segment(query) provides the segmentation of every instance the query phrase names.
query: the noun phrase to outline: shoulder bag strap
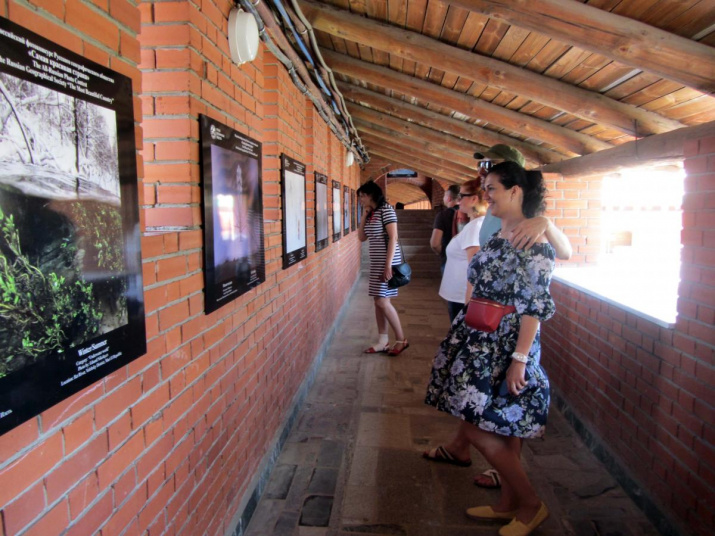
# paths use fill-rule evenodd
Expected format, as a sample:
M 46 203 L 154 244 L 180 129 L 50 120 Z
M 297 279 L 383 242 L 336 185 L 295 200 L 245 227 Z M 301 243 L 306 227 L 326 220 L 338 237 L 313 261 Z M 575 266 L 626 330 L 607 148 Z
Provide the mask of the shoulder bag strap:
M 384 221 L 384 213 L 381 206 L 381 219 L 383 226 L 384 236 L 385 234 L 386 251 L 389 244 L 389 236 L 386 231 L 386 227 Z M 405 256 L 404 254 L 404 250 L 401 245 L 401 241 L 399 237 L 399 231 L 398 233 L 398 241 L 399 249 L 401 256 L 401 261 L 402 263 L 406 262 Z M 394 258 L 393 261 L 394 263 Z

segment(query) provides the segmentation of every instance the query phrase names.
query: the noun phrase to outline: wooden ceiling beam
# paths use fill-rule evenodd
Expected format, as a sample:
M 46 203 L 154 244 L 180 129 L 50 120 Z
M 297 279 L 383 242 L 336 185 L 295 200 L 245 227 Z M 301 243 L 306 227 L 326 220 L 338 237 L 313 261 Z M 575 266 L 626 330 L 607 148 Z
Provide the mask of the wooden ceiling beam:
M 400 169 L 408 167 L 410 171 L 417 173 L 417 179 L 426 185 L 429 181 L 429 174 L 412 166 L 405 166 L 385 157 L 372 154 L 370 161 L 362 170 L 360 181 L 362 184 L 370 180 L 377 180 L 382 176 Z
M 475 174 L 478 168 L 478 161 L 473 158 L 473 152 L 466 153 L 457 151 L 453 147 L 449 147 L 443 144 L 423 139 L 419 136 L 393 130 L 382 125 L 372 123 L 368 121 L 357 119 L 355 125 L 361 136 L 378 137 L 388 141 L 393 141 L 401 144 L 406 147 L 410 147 L 421 150 L 422 154 L 437 158 L 444 158 L 446 155 L 452 162 L 470 170 Z
M 683 127 L 680 123 L 632 105 L 620 102 L 591 91 L 574 86 L 499 60 L 446 44 L 417 32 L 406 30 L 350 13 L 346 10 L 308 0 L 300 0 L 300 6 L 314 29 L 410 60 L 427 65 L 506 91 L 567 112 L 587 121 L 610 127 L 632 136 L 641 136 L 666 132 Z
M 381 142 L 374 147 L 368 149 L 370 153 L 388 160 L 404 168 L 422 172 L 428 176 L 441 178 L 452 183 L 461 183 L 465 181 L 467 177 L 452 170 L 438 165 L 430 161 L 426 161 L 419 156 L 411 152 L 407 149 L 398 150 L 385 148 Z
M 715 121 L 679 130 L 626 143 L 605 151 L 545 166 L 541 171 L 562 174 L 565 178 L 613 173 L 626 169 L 641 166 L 675 163 L 683 162 L 684 154 L 684 145 L 687 140 L 715 137 Z
M 331 70 L 374 85 L 393 90 L 419 100 L 438 103 L 440 106 L 449 108 L 466 116 L 484 121 L 527 137 L 536 139 L 562 149 L 569 157 L 592 153 L 612 147 L 610 144 L 534 117 L 501 107 L 459 92 L 379 66 L 322 48 L 321 53 Z
M 370 153 L 379 157 L 388 163 L 394 164 L 402 168 L 413 170 L 426 176 L 432 178 L 451 184 L 460 184 L 465 181 L 463 178 L 459 178 L 447 171 L 432 167 L 428 165 L 421 165 L 417 162 L 411 161 L 411 158 L 407 156 L 397 155 L 388 151 L 380 150 L 375 150 Z
M 374 125 L 386 132 L 388 131 L 397 135 L 423 141 L 438 147 L 442 152 L 447 151 L 461 155 L 470 163 L 466 166 L 476 168 L 478 163 L 473 156 L 475 152 L 482 152 L 486 150 L 485 146 L 472 143 L 453 136 L 430 129 L 353 103 L 348 103 L 348 110 L 354 120 L 359 118 L 361 126 Z
M 572 0 L 530 0 L 526 2 L 516 2 L 512 0 L 449 0 L 449 3 L 565 42 L 636 68 L 685 85 L 709 94 L 715 93 L 715 49 L 711 47 L 632 19 Z
M 561 161 L 565 157 L 557 153 L 490 130 L 479 127 L 468 122 L 446 116 L 407 102 L 348 83 L 338 82 L 337 86 L 344 98 L 362 104 L 367 104 L 372 108 L 406 120 L 412 120 L 417 124 L 461 138 L 487 147 L 498 144 L 505 144 L 521 150 L 530 165 L 534 166 Z
M 437 167 L 450 171 L 456 175 L 464 178 L 474 176 L 477 171 L 447 158 L 439 156 L 423 151 L 420 143 L 411 143 L 408 139 L 391 137 L 387 134 L 376 130 L 375 134 L 364 132 L 360 136 L 366 143 L 369 140 L 373 147 L 376 145 L 383 149 L 396 151 L 405 154 L 409 153 L 418 157 L 422 162 L 431 164 L 433 167 Z M 367 151 L 371 151 L 370 146 Z

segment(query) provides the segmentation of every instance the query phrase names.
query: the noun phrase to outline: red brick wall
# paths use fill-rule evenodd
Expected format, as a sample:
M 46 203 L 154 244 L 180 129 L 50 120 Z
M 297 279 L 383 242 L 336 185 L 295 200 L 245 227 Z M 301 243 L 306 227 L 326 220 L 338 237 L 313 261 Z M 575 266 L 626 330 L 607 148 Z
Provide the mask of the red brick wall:
M 543 327 L 544 363 L 558 392 L 578 416 L 660 508 L 672 515 L 694 535 L 711 534 L 715 521 L 715 367 L 715 170 L 715 138 L 688 141 L 685 147 L 687 176 L 684 204 L 682 242 L 683 246 L 677 321 L 674 330 L 664 327 L 560 283 L 553 283 L 552 290 L 559 313 Z
M 443 201 L 445 192 L 450 185 L 446 183 L 442 183 L 436 179 L 432 179 L 432 192 L 431 201 L 432 207 L 439 209 L 444 208 L 444 204 Z
M 567 179 L 558 174 L 545 173 L 544 176 L 545 184 L 548 190 L 547 207 L 547 214 L 562 231 L 568 236 L 573 248 L 573 255 L 568 264 L 572 266 L 576 264 L 586 264 L 596 262 L 600 247 L 601 187 L 602 178 L 600 176 L 572 178 Z
M 131 77 L 134 83 L 148 354 L 0 437 L 0 536 L 24 534 L 37 536 L 140 533 L 225 534 L 234 515 L 242 510 L 265 455 L 274 444 L 293 399 L 358 274 L 360 250 L 356 232 L 316 254 L 314 250 L 314 169 L 356 189 L 360 169 L 343 167 L 345 151 L 313 109 L 313 105 L 294 88 L 282 66 L 262 47 L 256 62 L 239 67 L 230 62 L 225 32 L 232 1 L 176 2 L 144 2 L 137 7 L 129 0 L 98 2 L 83 0 L 1 1 L 0 14 L 76 52 Z M 207 114 L 263 143 L 266 282 L 208 316 L 203 311 L 203 264 L 198 132 L 198 113 Z M 280 155 L 283 151 L 308 166 L 308 259 L 286 270 L 281 269 Z
M 390 171 L 390 170 L 399 168 L 400 167 L 390 163 L 386 163 L 381 157 L 373 157 L 368 163 L 364 165 L 361 174 L 361 184 L 370 180 L 374 180 Z

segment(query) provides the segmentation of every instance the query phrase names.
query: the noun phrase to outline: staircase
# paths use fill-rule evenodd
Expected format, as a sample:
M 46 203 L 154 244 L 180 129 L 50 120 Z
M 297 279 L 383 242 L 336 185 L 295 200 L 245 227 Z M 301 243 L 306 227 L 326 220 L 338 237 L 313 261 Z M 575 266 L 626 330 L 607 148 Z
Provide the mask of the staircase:
M 435 210 L 397 210 L 399 236 L 406 258 L 412 269 L 413 278 L 433 278 L 441 281 L 440 262 L 439 257 L 431 250 L 429 243 L 436 212 Z
M 436 211 L 432 210 L 399 210 L 397 213 L 399 238 L 407 261 L 411 265 L 413 278 L 433 278 L 441 281 L 441 276 L 439 259 L 430 248 L 429 244 Z M 369 258 L 367 241 L 362 246 L 362 272 L 366 277 L 369 273 Z

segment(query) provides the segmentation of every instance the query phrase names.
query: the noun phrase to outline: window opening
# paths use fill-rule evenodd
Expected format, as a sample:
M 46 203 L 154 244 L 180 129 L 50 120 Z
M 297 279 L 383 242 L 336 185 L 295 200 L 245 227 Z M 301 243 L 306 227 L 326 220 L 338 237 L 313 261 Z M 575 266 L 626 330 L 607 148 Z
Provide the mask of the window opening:
M 601 197 L 600 252 L 597 264 L 580 267 L 562 266 L 556 272 L 557 276 L 619 304 L 669 324 L 674 323 L 677 315 L 677 301 L 680 278 L 682 217 L 685 172 L 681 165 L 664 168 L 638 168 L 623 171 L 603 177 Z

